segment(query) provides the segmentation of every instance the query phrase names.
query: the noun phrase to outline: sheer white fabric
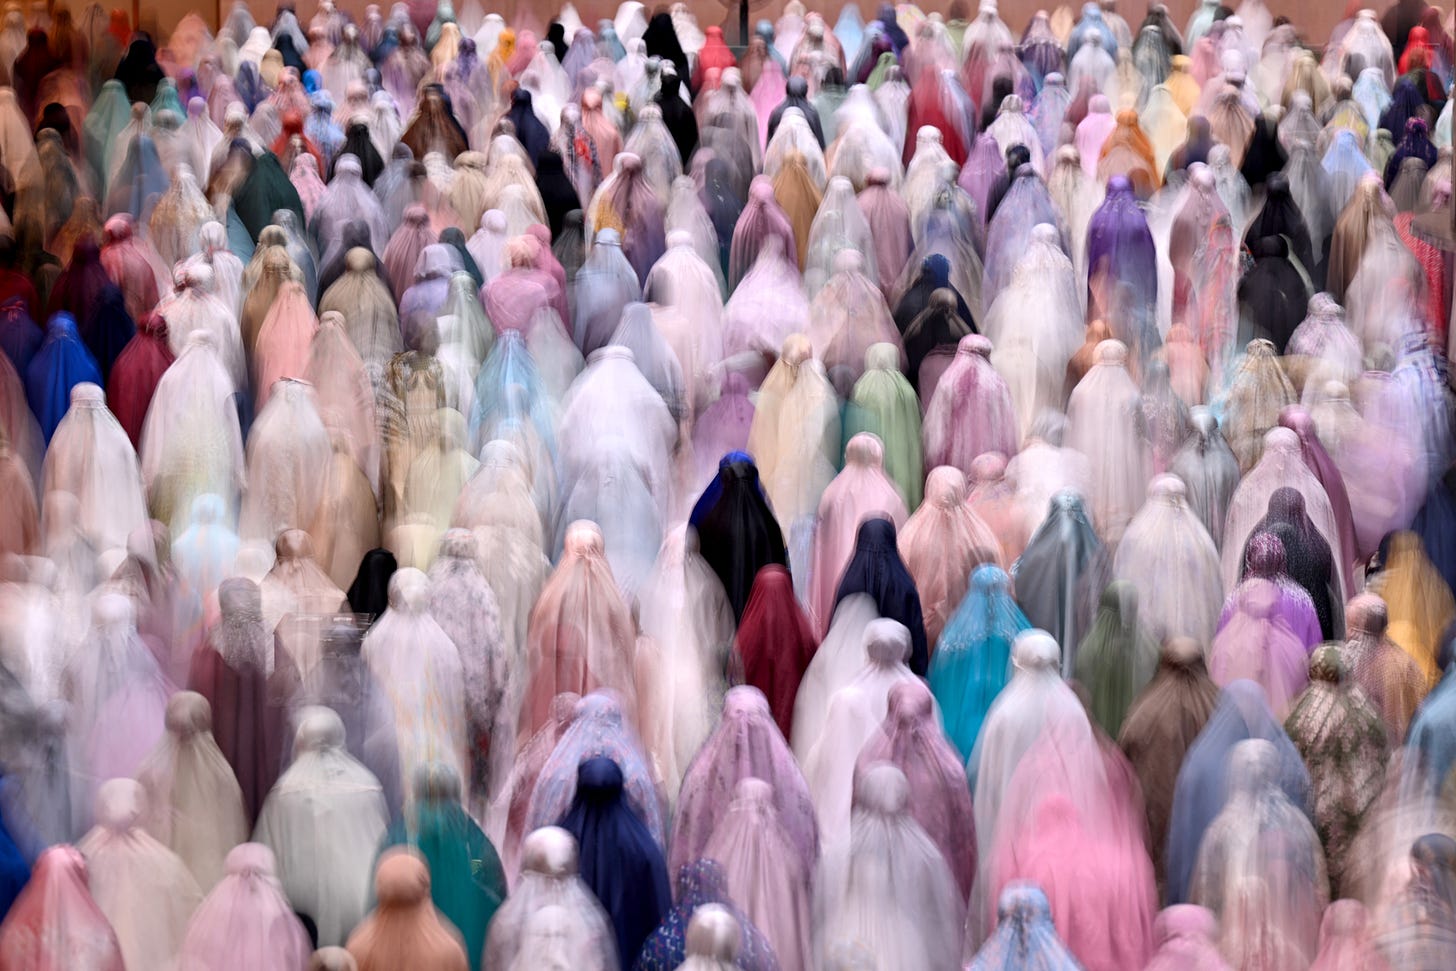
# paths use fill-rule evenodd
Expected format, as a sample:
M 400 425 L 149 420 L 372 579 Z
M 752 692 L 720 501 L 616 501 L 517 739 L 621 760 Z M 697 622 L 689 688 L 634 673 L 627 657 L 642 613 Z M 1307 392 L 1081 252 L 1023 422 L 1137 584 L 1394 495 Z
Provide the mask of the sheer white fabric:
M 375 855 L 388 825 L 388 811 L 379 781 L 345 750 L 345 727 L 337 714 L 327 708 L 305 708 L 297 714 L 297 731 L 293 745 L 294 760 L 270 791 L 259 816 L 253 839 L 271 848 L 277 860 L 277 876 L 293 908 L 314 920 L 319 946 L 341 945 L 367 912 Z
M 1117 543 L 1145 497 L 1152 461 L 1143 421 L 1139 389 L 1127 371 L 1127 349 L 1120 341 L 1108 340 L 1097 345 L 1095 364 L 1072 392 L 1068 406 L 1068 446 L 1081 452 L 1088 459 L 1091 482 L 1091 502 L 1094 524 L 1107 543 Z
M 1116 578 L 1132 582 L 1139 592 L 1139 619 L 1155 643 L 1161 644 L 1176 636 L 1194 637 L 1206 650 L 1211 642 L 1223 604 L 1224 592 L 1218 549 L 1189 503 L 1184 483 L 1174 475 L 1165 475 L 1155 478 L 1148 490 L 1148 500 L 1129 524 L 1115 555 L 1113 569 Z
M 45 455 L 42 478 L 42 495 L 63 491 L 74 497 L 78 505 L 76 526 L 97 552 L 126 548 L 130 534 L 149 523 L 139 462 L 127 434 L 107 408 L 101 387 L 82 382 L 71 389 L 69 410 L 56 428 Z

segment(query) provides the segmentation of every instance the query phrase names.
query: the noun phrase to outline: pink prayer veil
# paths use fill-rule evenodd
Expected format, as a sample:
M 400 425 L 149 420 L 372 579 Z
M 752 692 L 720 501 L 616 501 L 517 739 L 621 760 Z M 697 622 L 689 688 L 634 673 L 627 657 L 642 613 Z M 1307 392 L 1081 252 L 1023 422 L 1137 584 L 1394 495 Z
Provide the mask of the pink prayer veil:
M 933 653 L 935 643 L 965 595 L 974 569 L 983 563 L 999 563 L 1003 556 L 998 538 L 966 503 L 968 489 L 964 474 L 949 465 L 932 469 L 925 481 L 925 499 L 898 532 L 899 550 L 919 594 L 928 638 Z
M 821 629 L 827 629 L 836 593 L 845 568 L 854 553 L 857 533 L 861 524 L 869 518 L 890 518 L 898 528 L 904 525 L 908 512 L 897 488 L 885 473 L 883 444 L 877 436 L 863 431 L 846 444 L 844 469 L 826 488 L 820 501 L 814 540 L 809 605 L 811 616 L 818 619 Z
M 26 886 L 16 898 L 0 927 L 0 960 L 19 971 L 124 971 L 123 955 L 114 931 L 96 904 L 87 885 L 87 865 L 80 851 L 70 845 L 58 845 L 45 850 L 38 858 Z
M 785 839 L 805 873 L 811 872 L 819 854 L 819 831 L 807 783 L 784 738 L 778 730 L 764 695 L 757 688 L 741 686 L 730 689 L 725 699 L 722 720 L 702 746 L 684 776 L 673 824 L 668 866 L 680 867 L 701 857 L 721 826 L 719 815 L 746 779 L 757 779 L 771 788 L 771 803 Z
M 243 843 L 228 854 L 226 864 L 227 874 L 195 912 L 179 955 L 180 967 L 190 967 L 193 962 L 207 968 L 302 968 L 313 953 L 307 933 L 290 906 L 275 875 L 276 864 L 272 851 L 258 843 Z
M 863 745 L 857 759 L 857 772 L 865 772 L 877 762 L 891 762 L 905 774 L 910 790 L 910 811 L 941 851 L 956 880 L 963 900 L 968 897 L 976 870 L 976 845 L 970 789 L 961 759 L 941 729 L 934 698 L 922 682 L 909 680 L 890 689 L 888 714 L 878 733 Z
M 971 334 L 961 339 L 953 362 L 941 377 L 926 412 L 922 431 L 926 465 L 932 467 L 950 465 L 970 476 L 972 464 L 978 456 L 992 451 L 1009 457 L 1018 451 L 1016 414 L 1007 384 L 991 365 L 992 342 L 978 334 Z
M 1159 913 L 1154 923 L 1154 933 L 1157 949 L 1144 971 L 1232 971 L 1217 948 L 1218 924 L 1215 915 L 1206 908 L 1190 904 L 1177 904 L 1166 908 Z
M 809 971 L 814 965 L 812 952 L 811 881 L 814 869 L 802 861 L 775 807 L 775 788 L 761 779 L 746 776 L 733 788 L 728 810 L 714 828 L 703 855 L 722 864 L 730 896 L 770 942 L 783 971 Z

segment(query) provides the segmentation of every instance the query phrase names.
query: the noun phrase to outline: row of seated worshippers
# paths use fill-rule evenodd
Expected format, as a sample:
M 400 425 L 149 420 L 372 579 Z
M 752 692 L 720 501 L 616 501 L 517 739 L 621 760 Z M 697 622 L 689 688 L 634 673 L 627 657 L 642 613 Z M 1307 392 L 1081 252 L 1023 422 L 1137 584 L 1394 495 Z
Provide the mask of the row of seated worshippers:
M 102 6 L 5 8 L 0 37 L 0 970 L 151 971 L 773 969 L 788 971 L 1449 969 L 1456 965 L 1456 449 L 1452 421 L 1452 21 L 1419 0 L 1347 12 L 1327 38 L 1311 36 L 1258 1 L 1200 1 L 1188 22 L 1126 0 L 1037 13 L 1015 33 L 990 1 L 809 13 L 795 0 L 736 49 L 688 8 L 624 3 L 612 20 L 421 0 L 351 12 L 328 1 L 261 22 L 240 2 L 217 29 L 189 13 L 163 42 Z

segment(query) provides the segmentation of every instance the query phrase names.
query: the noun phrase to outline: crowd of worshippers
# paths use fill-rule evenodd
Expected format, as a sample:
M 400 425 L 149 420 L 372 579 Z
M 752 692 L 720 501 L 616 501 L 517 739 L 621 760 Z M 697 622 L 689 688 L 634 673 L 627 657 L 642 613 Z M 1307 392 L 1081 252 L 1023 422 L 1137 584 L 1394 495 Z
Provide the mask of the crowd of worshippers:
M 1456 957 L 1456 447 L 1453 431 L 1452 13 L 1412 0 L 1373 10 L 1354 0 L 1327 37 L 1251 1 L 1203 0 L 1181 26 L 1160 3 L 1113 0 L 1037 13 L 1013 31 L 991 1 L 809 12 L 796 0 L 739 38 L 736 10 L 623 5 L 592 27 L 571 7 L 487 12 L 480 0 L 417 0 L 347 11 L 325 0 L 304 13 L 283 2 L 264 25 L 239 1 L 215 31 L 194 11 L 161 43 L 120 9 L 6 4 L 0 32 L 0 971 L 1452 971 Z

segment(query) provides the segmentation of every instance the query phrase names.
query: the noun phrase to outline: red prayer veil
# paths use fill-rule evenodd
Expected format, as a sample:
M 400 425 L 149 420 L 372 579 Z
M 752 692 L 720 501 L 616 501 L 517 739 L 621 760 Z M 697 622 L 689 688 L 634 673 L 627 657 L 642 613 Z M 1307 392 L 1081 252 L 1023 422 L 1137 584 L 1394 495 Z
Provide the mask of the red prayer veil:
M 775 721 L 787 738 L 792 730 L 794 706 L 799 684 L 818 647 L 818 641 L 805 613 L 796 599 L 789 571 L 779 563 L 761 567 L 756 576 L 736 634 L 737 655 L 741 661 L 743 683 L 756 687 L 767 697 Z

